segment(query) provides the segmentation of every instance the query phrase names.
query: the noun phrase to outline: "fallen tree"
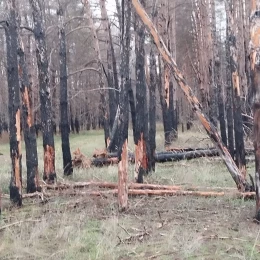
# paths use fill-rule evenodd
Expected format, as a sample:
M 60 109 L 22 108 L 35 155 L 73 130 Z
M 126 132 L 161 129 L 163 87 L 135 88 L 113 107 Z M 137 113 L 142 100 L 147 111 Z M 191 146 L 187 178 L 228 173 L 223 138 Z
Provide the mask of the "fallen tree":
M 166 46 L 163 40 L 158 33 L 158 32 L 152 21 L 138 0 L 132 0 L 132 3 L 138 15 L 145 25 L 151 35 L 156 46 L 165 63 L 169 68 L 177 83 L 181 90 L 183 91 L 193 110 L 197 115 L 200 121 L 207 133 L 211 140 L 216 146 L 219 152 L 231 175 L 237 186 L 238 190 L 243 191 L 248 191 L 252 190 L 252 185 L 249 184 L 243 175 L 238 168 L 225 145 L 224 145 L 220 136 L 215 126 L 211 123 L 207 117 L 203 112 L 202 106 L 197 98 L 194 94 L 191 88 L 187 83 L 185 78 Z
M 255 197 L 255 192 L 248 192 L 244 193 L 240 192 L 228 192 L 220 191 L 222 192 L 210 191 L 200 191 L 178 190 L 159 190 L 145 189 L 147 190 L 139 189 L 128 189 L 128 195 L 133 196 L 185 196 L 208 197 L 219 197 L 228 196 L 233 198 L 254 199 Z M 48 198 L 62 195 L 67 196 L 90 196 L 99 197 L 116 196 L 118 193 L 118 189 L 113 189 L 109 190 L 85 191 L 71 190 L 51 192 L 39 192 L 28 194 L 22 194 L 23 199 L 40 198 L 42 201 Z M 6 194 L 2 194 L 2 198 L 10 197 Z

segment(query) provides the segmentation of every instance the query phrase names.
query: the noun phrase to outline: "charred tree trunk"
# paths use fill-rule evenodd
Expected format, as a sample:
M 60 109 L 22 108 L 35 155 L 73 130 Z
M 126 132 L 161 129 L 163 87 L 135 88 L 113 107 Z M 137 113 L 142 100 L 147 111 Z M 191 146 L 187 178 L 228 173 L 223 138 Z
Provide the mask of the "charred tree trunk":
M 121 79 L 119 101 L 119 108 L 118 131 L 119 141 L 118 158 L 119 162 L 118 167 L 118 174 L 119 186 L 118 190 L 119 194 L 119 206 L 120 210 L 126 210 L 128 206 L 127 178 L 128 164 L 127 148 L 128 138 L 128 86 L 130 79 L 130 70 L 129 66 L 130 58 L 130 42 L 131 36 L 130 32 L 131 22 L 131 6 L 130 1 L 122 1 L 122 9 L 121 40 L 121 62 L 120 71 Z
M 252 188 L 249 183 L 245 180 L 243 176 L 234 162 L 228 151 L 222 142 L 216 128 L 209 121 L 207 117 L 202 111 L 202 107 L 192 90 L 185 80 L 184 76 L 177 66 L 175 61 L 167 49 L 162 39 L 159 35 L 154 25 L 145 11 L 141 5 L 138 0 L 132 0 L 133 5 L 136 11 L 146 26 L 153 37 L 155 43 L 160 53 L 163 57 L 165 62 L 167 63 L 170 68 L 171 72 L 179 86 L 184 93 L 188 100 L 193 110 L 197 115 L 208 135 L 219 151 L 221 156 L 229 171 L 239 190 L 246 191 L 244 190 L 249 190 Z
M 229 43 L 229 37 L 231 29 L 231 26 L 229 16 L 227 15 L 227 32 L 226 39 L 227 37 L 226 44 L 226 67 L 227 79 L 226 96 L 227 98 L 226 103 L 227 123 L 228 143 L 228 147 L 230 155 L 234 158 L 234 127 L 233 106 L 233 96 L 232 81 L 231 68 L 230 57 L 231 55 Z M 226 13 L 228 14 L 229 12 L 229 8 L 228 3 L 225 3 L 226 7 Z
M 36 44 L 36 55 L 38 68 L 39 86 L 39 91 L 41 107 L 41 127 L 43 137 L 44 159 L 44 166 L 43 179 L 49 183 L 54 183 L 56 179 L 55 164 L 55 155 L 54 140 L 52 122 L 52 112 L 50 96 L 50 84 L 48 72 L 48 61 L 46 43 L 45 34 L 45 30 L 43 24 L 43 11 L 41 7 L 41 0 L 29 0 L 30 4 L 33 11 L 34 33 Z
M 136 182 L 141 183 L 143 182 L 143 176 L 148 173 L 149 148 L 148 147 L 148 122 L 147 99 L 146 87 L 145 70 L 145 52 L 144 48 L 145 38 L 145 27 L 137 16 L 135 19 L 135 29 L 136 33 L 135 42 L 136 64 L 136 111 L 139 111 L 136 114 L 136 127 L 134 132 L 135 152 L 135 172 L 134 176 Z M 144 1 L 141 2 L 144 4 Z
M 151 168 L 154 172 L 155 170 L 155 161 L 156 137 L 156 92 L 157 78 L 157 74 L 156 61 L 154 51 L 152 46 L 151 50 L 150 55 L 150 76 L 149 97 L 149 136 L 150 156 L 150 162 Z
M 12 164 L 10 186 L 10 198 L 13 203 L 19 206 L 23 205 L 22 204 L 22 185 L 21 148 L 21 135 L 20 120 L 21 116 L 20 105 L 19 80 L 18 71 L 18 62 L 17 58 L 18 42 L 18 35 L 16 17 L 16 5 L 15 0 L 8 0 L 8 21 L 5 26 L 6 39 L 7 53 L 7 72 L 9 107 L 9 129 L 10 151 L 11 162 Z
M 260 222 L 260 58 L 259 60 L 260 55 L 259 51 L 260 43 L 259 45 L 260 29 L 260 0 L 251 0 L 252 7 L 251 18 L 251 52 L 250 56 L 251 68 L 252 84 L 254 92 L 254 103 L 253 107 L 254 111 L 254 138 L 255 160 L 255 172 L 256 204 L 256 219 Z
M 18 50 L 19 59 L 19 72 L 21 88 L 22 104 L 23 123 L 24 135 L 26 154 L 27 180 L 27 193 L 33 193 L 41 190 L 39 183 L 38 160 L 36 134 L 33 116 L 32 103 L 32 92 L 27 70 L 23 45 L 23 44 L 20 38 L 19 51 Z
M 59 34 L 60 42 L 60 53 L 59 51 L 60 59 L 60 128 L 62 145 L 63 163 L 63 170 L 65 176 L 71 175 L 73 172 L 71 156 L 69 137 L 69 131 L 68 108 L 68 86 L 67 78 L 68 80 L 67 69 L 67 64 L 66 45 L 66 41 L 64 24 L 63 11 L 61 6 L 59 10 L 60 22 Z
M 243 128 L 242 113 L 240 93 L 241 90 L 238 63 L 238 58 L 237 41 L 235 33 L 237 29 L 234 23 L 235 17 L 235 11 L 236 13 L 235 7 L 230 4 L 228 11 L 229 21 L 229 26 L 228 35 L 230 54 L 230 62 L 232 81 L 233 93 L 234 97 L 233 98 L 234 120 L 235 144 L 236 148 L 236 152 L 235 156 L 236 158 L 236 162 L 241 173 L 246 177 L 246 167 L 245 152 L 243 134 Z

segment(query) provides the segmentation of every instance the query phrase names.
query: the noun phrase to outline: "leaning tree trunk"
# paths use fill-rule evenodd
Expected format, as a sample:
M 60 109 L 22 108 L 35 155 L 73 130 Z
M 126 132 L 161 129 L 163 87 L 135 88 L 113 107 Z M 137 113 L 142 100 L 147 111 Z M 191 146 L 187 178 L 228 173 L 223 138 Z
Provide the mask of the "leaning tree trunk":
M 31 86 L 29 80 L 24 51 L 23 44 L 21 39 L 19 39 L 20 43 L 18 54 L 19 58 L 19 72 L 21 88 L 22 105 L 23 123 L 23 128 L 25 145 L 26 153 L 27 180 L 27 193 L 32 193 L 41 190 L 39 183 L 38 160 L 36 134 L 33 115 L 32 102 L 32 91 Z
M 100 112 L 102 116 L 102 120 L 104 125 L 105 143 L 106 147 L 108 147 L 110 141 L 109 138 L 109 121 L 107 107 L 107 99 L 105 94 L 104 85 L 103 72 L 103 68 L 100 49 L 94 22 L 92 17 L 89 0 L 85 0 L 86 10 L 86 15 L 89 22 L 92 33 L 92 41 L 94 46 L 94 50 L 96 54 L 98 66 L 99 81 L 100 95 Z
M 139 17 L 135 17 L 135 29 L 136 33 L 135 42 L 136 64 L 136 111 L 139 111 L 136 114 L 136 127 L 134 132 L 135 152 L 135 169 L 134 173 L 135 181 L 139 183 L 143 183 L 143 175 L 148 173 L 148 162 L 149 158 L 148 138 L 148 122 L 147 99 L 146 87 L 145 72 L 145 52 L 144 48 L 145 40 L 145 28 L 141 21 L 139 21 Z
M 55 154 L 54 141 L 52 121 L 52 112 L 50 96 L 50 84 L 48 72 L 48 60 L 46 43 L 45 30 L 43 24 L 43 11 L 39 0 L 29 0 L 30 4 L 33 11 L 34 33 L 36 44 L 36 55 L 38 68 L 39 86 L 39 90 L 41 109 L 41 123 L 43 139 L 44 157 L 44 167 L 43 178 L 46 182 L 50 183 L 54 183 L 56 179 L 55 164 Z
M 212 141 L 215 144 L 219 151 L 221 156 L 229 171 L 239 190 L 243 191 L 252 189 L 251 188 L 250 184 L 246 181 L 236 165 L 222 141 L 218 133 L 216 128 L 210 123 L 206 115 L 202 111 L 202 107 L 192 90 L 185 80 L 184 76 L 177 66 L 175 61 L 167 49 L 162 39 L 159 35 L 154 25 L 145 11 L 141 5 L 138 0 L 132 0 L 133 5 L 136 11 L 148 29 L 151 34 L 158 49 L 164 60 L 168 65 L 175 79 L 179 86 L 182 90 L 187 98 L 193 110 L 197 115 L 204 128 Z
M 11 163 L 12 163 L 10 187 L 10 198 L 13 203 L 19 206 L 23 205 L 22 204 L 22 185 L 21 148 L 21 124 L 20 119 L 21 115 L 20 106 L 19 80 L 18 71 L 18 62 L 17 58 L 18 42 L 18 35 L 16 17 L 15 4 L 15 0 L 8 0 L 8 21 L 5 26 L 6 39 L 7 53 L 7 74 L 9 101 L 9 129 L 10 151 Z
M 131 6 L 130 1 L 125 1 L 127 2 L 122 2 L 122 12 L 121 37 L 121 62 L 120 71 L 121 79 L 119 101 L 119 109 L 118 130 L 119 138 L 118 161 L 119 159 L 118 168 L 118 177 L 119 183 L 118 194 L 119 206 L 120 210 L 126 210 L 128 206 L 128 194 L 127 183 L 128 161 L 128 152 L 127 154 L 128 145 L 127 147 L 128 141 L 128 86 L 130 79 L 130 69 L 129 65 L 130 59 L 130 41 L 131 33 L 130 35 L 131 19 Z
M 73 172 L 71 156 L 69 137 L 69 130 L 68 107 L 68 86 L 67 78 L 68 80 L 67 69 L 67 64 L 66 45 L 66 41 L 64 24 L 63 11 L 61 7 L 59 11 L 60 23 L 59 33 L 60 43 L 60 53 L 59 51 L 60 59 L 60 128 L 62 145 L 63 163 L 63 167 L 64 175 L 68 176 L 72 174 Z
M 260 222 L 260 64 L 259 60 L 260 54 L 259 50 L 260 46 L 259 42 L 260 32 L 260 0 L 251 0 L 252 5 L 251 20 L 251 52 L 250 57 L 251 63 L 251 67 L 252 85 L 254 89 L 254 103 L 253 107 L 254 111 L 254 138 L 255 160 L 255 171 L 256 205 L 256 219 Z

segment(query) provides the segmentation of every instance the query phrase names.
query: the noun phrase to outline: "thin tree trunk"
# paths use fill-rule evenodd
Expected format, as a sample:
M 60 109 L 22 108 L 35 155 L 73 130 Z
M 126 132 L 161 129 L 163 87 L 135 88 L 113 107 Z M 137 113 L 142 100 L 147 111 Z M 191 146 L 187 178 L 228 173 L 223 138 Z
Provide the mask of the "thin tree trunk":
M 11 201 L 18 206 L 22 206 L 22 177 L 21 156 L 22 158 L 21 149 L 21 124 L 20 120 L 21 116 L 20 105 L 19 80 L 18 71 L 18 62 L 17 58 L 18 42 L 18 35 L 16 17 L 16 5 L 15 0 L 8 0 L 8 21 L 5 26 L 6 39 L 7 53 L 7 79 L 8 83 L 9 105 L 9 132 L 10 148 L 11 166 L 10 197 Z
M 130 32 L 131 22 L 131 6 L 130 1 L 125 1 L 127 2 L 122 2 L 122 7 L 121 42 L 121 62 L 120 71 L 121 79 L 119 101 L 119 110 L 118 131 L 119 141 L 118 158 L 119 162 L 118 167 L 118 177 L 119 183 L 118 192 L 120 193 L 119 200 L 119 207 L 122 211 L 127 209 L 128 205 L 127 181 L 128 161 L 127 151 L 128 135 L 128 86 L 130 79 L 130 70 L 129 65 L 130 59 L 130 40 L 131 36 Z
M 155 161 L 156 137 L 156 92 L 157 78 L 157 74 L 156 61 L 153 47 L 152 46 L 150 53 L 150 75 L 149 96 L 149 138 L 150 154 L 151 152 L 150 158 L 151 162 L 150 162 L 152 171 L 155 171 Z
M 52 112 L 50 96 L 50 84 L 48 72 L 48 61 L 46 44 L 45 31 L 43 24 L 43 11 L 41 7 L 41 0 L 29 0 L 30 4 L 33 11 L 34 33 L 36 44 L 36 55 L 38 68 L 39 84 L 39 91 L 41 107 L 41 125 L 43 138 L 44 158 L 44 166 L 43 179 L 49 183 L 53 183 L 56 179 L 55 164 L 55 154 L 54 141 L 52 121 Z
M 64 24 L 63 11 L 60 6 L 59 12 L 60 26 L 59 30 L 60 48 L 60 53 L 59 51 L 60 59 L 60 128 L 62 145 L 63 165 L 63 170 L 65 176 L 71 175 L 73 172 L 71 156 L 69 137 L 69 130 L 68 107 L 68 83 L 67 66 L 66 43 L 65 31 Z
M 187 98 L 193 110 L 197 115 L 207 133 L 212 141 L 218 149 L 222 158 L 228 169 L 239 190 L 245 191 L 246 190 L 250 190 L 251 188 L 250 184 L 246 181 L 234 162 L 228 151 L 222 142 L 216 128 L 210 123 L 208 119 L 202 111 L 202 107 L 198 100 L 193 93 L 192 89 L 190 87 L 187 83 L 182 73 L 179 69 L 176 64 L 166 47 L 162 39 L 159 35 L 155 27 L 147 14 L 141 5 L 138 0 L 132 0 L 132 3 L 136 11 L 146 26 L 153 37 L 155 43 L 159 51 L 170 68 L 173 75 L 179 86 L 182 90 Z
M 110 142 L 109 137 L 109 118 L 107 108 L 107 100 L 104 88 L 103 69 L 103 68 L 99 43 L 97 36 L 97 34 L 92 16 L 90 6 L 89 0 L 85 0 L 86 12 L 87 17 L 92 31 L 92 38 L 94 46 L 94 49 L 96 53 L 98 66 L 99 81 L 100 95 L 100 112 L 102 117 L 103 125 L 104 123 L 104 128 L 105 144 L 107 148 L 109 143 Z
M 254 106 L 253 104 L 254 112 L 254 138 L 255 160 L 255 171 L 256 205 L 256 219 L 260 222 L 260 70 L 259 55 L 260 55 L 259 51 L 260 43 L 259 45 L 260 29 L 260 0 L 251 0 L 251 55 L 250 53 L 251 69 L 252 82 L 254 93 Z
M 32 193 L 40 190 L 39 180 L 38 163 L 37 143 L 36 138 L 36 134 L 33 115 L 32 104 L 32 92 L 27 70 L 23 45 L 21 39 L 18 40 L 20 41 L 18 54 L 19 58 L 19 72 L 21 88 L 22 106 L 24 137 L 26 153 L 27 180 L 27 193 Z

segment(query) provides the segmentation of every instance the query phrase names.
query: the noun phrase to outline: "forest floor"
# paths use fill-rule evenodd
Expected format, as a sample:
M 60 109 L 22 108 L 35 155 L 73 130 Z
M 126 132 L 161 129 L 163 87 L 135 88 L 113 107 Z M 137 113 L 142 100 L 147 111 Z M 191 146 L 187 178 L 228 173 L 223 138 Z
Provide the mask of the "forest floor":
M 100 197 L 68 196 L 51 197 L 47 203 L 43 203 L 38 199 L 24 200 L 24 206 L 18 209 L 12 208 L 8 200 L 2 200 L 3 210 L 0 220 L 0 259 L 66 259 L 70 260 L 107 259 L 232 259 L 244 259 L 249 260 L 260 259 L 260 226 L 253 222 L 255 202 L 226 196 L 215 198 L 207 198 L 187 196 L 157 197 L 129 197 L 129 209 L 124 213 L 119 213 L 117 209 L 117 198 L 113 196 Z M 145 179 L 147 183 L 182 185 L 189 187 L 235 187 L 233 181 L 223 163 L 218 158 L 203 158 L 194 160 L 161 164 L 157 164 L 155 173 Z M 95 148 L 100 150 L 103 146 L 103 131 L 90 131 L 77 135 L 71 135 L 71 146 L 72 152 L 78 148 L 86 155 L 91 156 Z M 66 182 L 95 180 L 98 181 L 117 181 L 117 166 L 86 169 L 74 169 L 74 175 Z M 8 193 L 8 188 L 10 173 L 9 147 L 7 137 L 3 137 L 0 141 L 0 174 L 0 182 L 3 193 Z M 179 138 L 175 145 L 177 147 L 204 147 L 211 145 L 207 137 L 198 128 L 192 131 L 179 134 Z M 56 168 L 58 175 L 58 181 L 63 182 L 60 138 L 58 135 L 55 140 L 56 152 Z M 157 150 L 163 150 L 163 135 L 160 131 L 157 135 Z M 42 171 L 42 155 L 41 142 L 38 138 L 40 170 Z M 254 174 L 254 165 L 249 163 L 248 168 L 249 173 Z M 129 172 L 129 180 L 133 179 L 133 167 L 131 164 Z M 23 160 L 23 172 L 25 176 L 26 171 Z M 134 147 L 130 141 L 130 150 Z

